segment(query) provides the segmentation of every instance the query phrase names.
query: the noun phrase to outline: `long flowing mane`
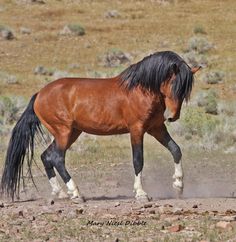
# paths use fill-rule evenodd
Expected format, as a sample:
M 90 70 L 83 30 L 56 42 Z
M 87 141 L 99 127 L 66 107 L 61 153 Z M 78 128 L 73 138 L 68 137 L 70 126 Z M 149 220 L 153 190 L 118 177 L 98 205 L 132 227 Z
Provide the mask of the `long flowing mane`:
M 193 75 L 190 68 L 187 64 L 180 56 L 175 53 L 171 51 L 164 51 L 162 52 L 157 52 L 151 55 L 146 57 L 138 63 L 132 65 L 125 70 L 120 74 L 121 82 L 128 90 L 130 90 L 138 86 L 140 86 L 150 91 L 154 92 L 159 93 L 161 84 L 169 79 L 175 72 L 176 78 L 173 83 L 172 88 L 172 92 L 175 98 L 188 100 L 190 96 L 194 80 Z

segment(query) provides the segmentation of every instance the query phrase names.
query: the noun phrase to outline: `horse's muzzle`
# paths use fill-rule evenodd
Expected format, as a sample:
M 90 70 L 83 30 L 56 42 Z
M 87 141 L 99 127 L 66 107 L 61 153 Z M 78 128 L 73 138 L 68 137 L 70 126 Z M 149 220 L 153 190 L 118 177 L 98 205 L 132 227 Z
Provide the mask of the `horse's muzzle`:
M 167 108 L 166 109 L 164 113 L 164 119 L 169 122 L 173 122 L 177 120 L 177 118 L 178 120 L 180 115 L 179 114 L 173 115 L 171 111 Z

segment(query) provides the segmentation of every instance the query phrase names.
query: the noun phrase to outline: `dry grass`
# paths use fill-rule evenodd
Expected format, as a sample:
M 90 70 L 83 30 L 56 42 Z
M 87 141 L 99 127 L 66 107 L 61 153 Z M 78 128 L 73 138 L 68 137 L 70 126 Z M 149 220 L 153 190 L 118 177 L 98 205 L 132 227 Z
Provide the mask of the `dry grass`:
M 15 33 L 16 39 L 11 41 L 0 41 L 0 70 L 16 76 L 20 79 L 20 85 L 8 85 L 1 82 L 0 92 L 30 96 L 45 84 L 45 79 L 34 75 L 33 70 L 38 65 L 43 65 L 47 67 L 54 67 L 61 70 L 67 70 L 69 63 L 80 63 L 79 76 L 88 76 L 93 70 L 106 72 L 110 70 L 99 65 L 98 56 L 104 54 L 108 49 L 115 48 L 134 54 L 134 62 L 147 54 L 158 50 L 171 49 L 179 53 L 186 48 L 189 38 L 193 36 L 193 31 L 196 26 L 202 26 L 207 34 L 207 38 L 215 45 L 215 49 L 209 53 L 210 61 L 210 66 L 221 70 L 227 73 L 222 97 L 233 98 L 235 90 L 232 88 L 235 76 L 234 66 L 236 55 L 234 50 L 235 28 L 234 0 L 220 1 L 216 2 L 212 0 L 202 1 L 175 1 L 169 4 L 161 4 L 156 1 L 96 1 L 80 1 L 78 5 L 77 1 L 63 1 L 49 0 L 44 5 L 32 4 L 25 5 L 17 4 L 13 1 L 0 0 L 0 6 L 4 6 L 0 16 L 0 23 L 9 26 Z M 60 36 L 58 32 L 67 24 L 80 22 L 85 28 L 86 35 L 77 37 Z M 104 13 L 114 9 L 118 10 L 120 16 L 116 18 L 106 18 Z M 22 35 L 19 29 L 23 26 L 31 29 L 31 35 Z M 204 83 L 196 86 L 204 86 Z

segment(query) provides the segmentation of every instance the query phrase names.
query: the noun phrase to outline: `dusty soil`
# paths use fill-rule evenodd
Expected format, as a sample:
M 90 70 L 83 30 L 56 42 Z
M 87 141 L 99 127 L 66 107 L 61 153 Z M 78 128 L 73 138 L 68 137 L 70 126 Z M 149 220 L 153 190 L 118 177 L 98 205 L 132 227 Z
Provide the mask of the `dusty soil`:
M 235 168 L 231 156 L 224 156 L 224 168 L 219 161 L 212 162 L 210 154 L 202 155 L 199 162 L 185 162 L 185 189 L 182 197 L 177 199 L 172 187 L 172 163 L 164 158 L 163 163 L 147 161 L 144 171 L 144 187 L 153 200 L 147 203 L 139 203 L 134 200 L 132 191 L 133 179 L 133 170 L 131 162 L 125 162 L 110 166 L 104 164 L 90 165 L 70 169 L 73 176 L 80 188 L 87 201 L 83 204 L 74 202 L 69 199 L 61 200 L 50 198 L 50 188 L 46 177 L 38 172 L 35 178 L 39 191 L 37 192 L 30 182 L 26 189 L 27 193 L 21 193 L 21 200 L 14 203 L 4 200 L 0 204 L 1 219 L 0 224 L 0 241 L 7 241 L 117 241 L 199 241 L 203 240 L 210 241 L 236 241 L 236 201 L 234 197 L 236 182 L 234 174 Z M 224 222 L 223 229 L 218 224 L 219 220 Z

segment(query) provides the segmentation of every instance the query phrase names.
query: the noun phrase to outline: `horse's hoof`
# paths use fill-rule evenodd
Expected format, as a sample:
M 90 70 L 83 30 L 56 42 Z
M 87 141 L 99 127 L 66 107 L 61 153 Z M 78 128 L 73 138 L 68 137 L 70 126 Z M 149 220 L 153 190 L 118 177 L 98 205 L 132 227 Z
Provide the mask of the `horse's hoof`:
M 86 202 L 85 198 L 82 196 L 74 196 L 76 197 L 71 197 L 72 202 L 77 204 Z
M 176 182 L 173 183 L 173 187 L 175 190 L 176 196 L 177 198 L 181 198 L 183 194 L 183 186 L 179 186 L 174 183 Z
M 58 198 L 60 199 L 64 199 L 69 198 L 68 194 L 66 194 L 62 189 L 58 194 Z
M 136 196 L 136 201 L 139 203 L 145 203 L 151 201 L 151 199 L 146 195 L 139 195 L 141 196 Z

